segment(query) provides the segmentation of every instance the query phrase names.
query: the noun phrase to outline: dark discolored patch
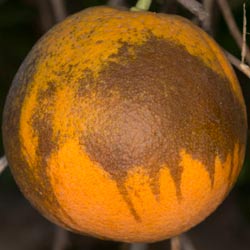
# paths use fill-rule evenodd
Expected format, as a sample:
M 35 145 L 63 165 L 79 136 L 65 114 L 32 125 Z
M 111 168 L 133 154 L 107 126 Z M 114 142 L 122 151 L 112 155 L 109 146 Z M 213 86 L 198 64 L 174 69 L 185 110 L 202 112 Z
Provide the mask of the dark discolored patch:
M 51 186 L 49 178 L 46 173 L 47 159 L 52 151 L 55 148 L 51 139 L 51 130 L 49 121 L 50 116 L 44 104 L 44 100 L 48 97 L 52 97 L 54 92 L 53 83 L 50 83 L 48 90 L 40 95 L 38 102 L 38 106 L 34 114 L 33 125 L 38 136 L 39 146 L 36 153 L 39 158 L 39 160 L 34 168 L 38 177 L 36 177 L 34 172 L 31 170 L 26 158 L 22 153 L 23 149 L 23 143 L 19 135 L 20 129 L 21 109 L 26 98 L 32 90 L 29 85 L 33 80 L 33 77 L 36 72 L 38 62 L 44 55 L 37 45 L 30 53 L 21 66 L 14 79 L 5 104 L 2 129 L 3 133 L 3 139 L 5 151 L 12 173 L 18 185 L 24 194 L 40 212 L 46 216 L 51 215 L 62 225 L 67 227 L 58 215 L 58 211 L 62 211 Z M 38 114 L 41 114 L 41 119 L 39 118 Z M 53 104 L 51 100 L 49 104 Z M 69 216 L 63 211 L 67 217 Z M 45 98 L 42 100 L 42 95 Z M 46 156 L 43 159 L 42 155 Z M 54 220 L 51 216 L 50 219 Z
M 55 105 L 57 89 L 55 82 L 48 82 L 48 87 L 44 90 L 39 92 L 37 99 L 37 106 L 34 110 L 32 117 L 32 126 L 38 139 L 38 145 L 36 151 L 36 156 L 38 157 L 36 169 L 39 177 L 39 184 L 42 190 L 46 190 L 47 195 L 46 200 L 47 198 L 48 207 L 54 209 L 53 214 L 61 223 L 61 219 L 57 216 L 58 212 L 56 211 L 61 211 L 68 220 L 74 225 L 75 223 L 71 217 L 67 213 L 60 205 L 57 199 L 51 184 L 51 180 L 46 171 L 51 154 L 57 152 L 59 148 L 59 140 L 60 134 L 54 135 L 53 130 L 53 119 L 55 111 L 52 109 Z
M 36 169 L 38 175 L 41 179 L 38 185 L 41 185 L 42 190 L 46 190 L 53 194 L 53 188 L 51 187 L 50 180 L 46 172 L 47 162 L 51 154 L 56 151 L 58 146 L 57 143 L 57 138 L 53 138 L 53 131 L 52 122 L 53 114 L 51 113 L 51 109 L 54 105 L 56 88 L 54 84 L 50 83 L 47 89 L 39 92 L 37 99 L 37 107 L 34 108 L 31 121 L 34 132 L 38 139 L 38 145 L 36 149 L 37 164 Z M 55 199 L 54 195 L 46 197 L 50 200 L 47 202 L 51 204 L 55 203 Z
M 151 180 L 150 184 L 155 195 L 159 196 L 159 172 L 162 165 L 167 165 L 175 183 L 177 196 L 181 199 L 181 180 L 182 170 L 180 153 L 183 149 L 194 158 L 203 163 L 211 179 L 211 187 L 213 186 L 215 169 L 215 157 L 219 156 L 223 163 L 228 154 L 233 154 L 235 144 L 239 143 L 240 147 L 244 147 L 246 138 L 246 124 L 243 108 L 232 92 L 229 82 L 206 66 L 199 58 L 191 55 L 181 46 L 165 40 L 152 37 L 142 46 L 124 44 L 115 57 L 118 59 L 119 63 L 110 62 L 100 74 L 99 80 L 95 83 L 93 78 L 89 77 L 82 79 L 78 94 L 82 99 L 92 91 L 100 98 L 100 104 L 96 104 L 97 108 L 101 110 L 95 122 L 87 120 L 88 130 L 82 134 L 80 141 L 92 160 L 97 162 L 112 176 L 135 218 L 139 219 L 130 200 L 124 184 L 128 171 L 135 166 L 143 166 Z M 131 45 L 136 55 L 131 57 L 128 50 Z M 119 99 L 114 103 L 115 93 L 119 93 Z

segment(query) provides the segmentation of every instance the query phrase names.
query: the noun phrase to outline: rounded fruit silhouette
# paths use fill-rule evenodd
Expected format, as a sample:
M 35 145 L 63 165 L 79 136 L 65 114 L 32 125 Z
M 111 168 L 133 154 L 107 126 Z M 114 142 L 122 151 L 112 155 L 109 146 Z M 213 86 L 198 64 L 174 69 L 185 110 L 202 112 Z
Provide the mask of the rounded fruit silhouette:
M 181 233 L 203 220 L 221 203 L 233 185 L 239 173 L 244 158 L 246 139 L 246 116 L 245 105 L 237 79 L 225 57 L 217 45 L 207 34 L 187 20 L 181 17 L 147 12 L 131 12 L 105 7 L 94 7 L 73 15 L 49 31 L 33 48 L 21 66 L 14 80 L 6 102 L 3 120 L 3 136 L 6 155 L 15 179 L 27 199 L 48 219 L 70 230 L 106 239 L 129 242 L 152 242 L 168 238 Z

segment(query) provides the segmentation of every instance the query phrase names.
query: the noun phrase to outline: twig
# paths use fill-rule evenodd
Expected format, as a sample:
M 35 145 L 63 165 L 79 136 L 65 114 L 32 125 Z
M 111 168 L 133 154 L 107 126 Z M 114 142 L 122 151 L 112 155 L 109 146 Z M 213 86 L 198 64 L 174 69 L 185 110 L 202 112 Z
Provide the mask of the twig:
M 246 33 L 247 33 L 246 29 L 247 25 L 246 12 L 246 7 L 244 2 L 243 7 L 243 36 L 241 56 L 241 63 L 244 64 L 246 56 L 246 46 L 247 48 L 246 41 Z
M 51 3 L 52 7 L 56 22 L 59 22 L 65 19 L 66 15 L 67 17 L 66 10 L 64 0 L 51 0 Z
M 234 18 L 227 0 L 218 0 L 218 4 L 225 20 L 231 34 L 234 38 L 239 48 L 242 49 L 243 40 L 242 35 L 236 23 Z M 249 65 L 250 63 L 250 53 L 249 48 L 246 47 L 246 59 L 248 63 Z
M 237 58 L 231 54 L 227 51 L 224 50 L 224 52 L 229 60 L 232 64 L 233 65 L 240 71 L 245 74 L 249 79 L 250 77 L 250 67 L 247 65 L 243 63 Z
M 202 27 L 209 33 L 212 33 L 212 21 L 213 11 L 214 1 L 216 0 L 203 0 L 203 3 L 204 11 L 207 12 L 207 16 L 202 23 Z
M 125 4 L 124 0 L 109 0 L 107 3 L 108 6 L 114 7 L 125 6 Z
M 183 250 L 195 250 L 195 248 L 191 240 L 186 234 L 182 234 L 180 237 L 181 243 L 181 247 L 182 245 Z
M 5 156 L 4 156 L 0 158 L 0 174 L 5 170 L 8 164 L 7 160 Z
M 230 31 L 239 47 L 240 48 L 242 49 L 242 45 L 244 42 L 240 32 L 236 24 L 230 8 L 228 4 L 227 0 L 218 0 L 218 3 L 228 26 Z M 201 4 L 194 0 L 176 0 L 180 3 L 191 12 L 197 16 L 202 22 L 206 19 L 204 17 L 203 21 L 199 16 L 199 13 L 197 13 L 197 9 L 203 12 L 202 16 L 207 18 L 208 14 L 204 9 L 201 5 Z M 249 78 L 250 78 L 250 70 L 249 66 L 241 62 L 241 61 L 231 54 L 229 52 L 225 51 L 225 53 L 231 63 L 239 70 L 243 73 Z M 250 54 L 249 50 L 247 46 L 245 46 L 245 53 L 243 50 L 242 55 L 244 52 L 246 60 L 249 64 L 250 62 Z M 247 32 L 244 33 L 247 34 Z
M 175 0 L 158 0 L 157 3 L 159 3 L 159 12 L 163 13 L 167 13 L 171 14 L 172 13 L 176 13 L 177 11 L 177 1 Z
M 50 2 L 43 0 L 37 0 L 35 1 L 39 12 L 39 14 L 41 29 L 42 33 L 44 33 L 52 27 L 54 23 L 53 16 L 52 17 Z
M 147 244 L 143 243 L 134 243 L 130 244 L 129 250 L 147 250 Z
M 208 16 L 208 14 L 204 9 L 202 4 L 195 0 L 177 0 L 177 2 L 184 6 L 187 9 L 196 16 L 198 17 L 201 22 L 203 22 Z
M 66 248 L 69 244 L 68 232 L 65 230 L 61 228 L 56 226 L 55 229 L 55 235 L 53 244 L 53 248 L 51 249 L 56 250 L 65 250 Z
M 170 242 L 171 246 L 171 250 L 181 250 L 181 244 L 180 237 L 178 236 L 171 238 Z
M 137 0 L 136 5 L 130 8 L 131 11 L 148 11 L 151 5 L 152 1 L 153 0 Z

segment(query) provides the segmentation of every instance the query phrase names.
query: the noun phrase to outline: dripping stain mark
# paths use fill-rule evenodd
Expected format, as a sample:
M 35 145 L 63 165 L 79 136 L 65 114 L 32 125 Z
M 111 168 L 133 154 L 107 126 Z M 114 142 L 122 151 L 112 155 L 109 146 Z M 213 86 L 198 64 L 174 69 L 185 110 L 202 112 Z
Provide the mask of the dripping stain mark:
M 83 99 L 92 93 L 99 97 L 99 102 L 93 105 L 97 119 L 87 119 L 88 128 L 81 136 L 79 140 L 92 160 L 98 162 L 103 169 L 109 173 L 116 182 L 119 190 L 135 219 L 139 220 L 125 186 L 125 182 L 128 171 L 136 166 L 143 166 L 151 179 L 150 187 L 157 198 L 160 192 L 159 173 L 162 165 L 167 165 L 176 187 L 176 195 L 181 201 L 181 178 L 183 170 L 180 153 L 183 149 L 195 159 L 201 161 L 209 175 L 213 188 L 215 169 L 215 159 L 217 155 L 224 163 L 228 153 L 233 154 L 235 142 L 239 141 L 240 145 L 245 145 L 245 130 L 246 124 L 242 107 L 231 91 L 230 83 L 205 65 L 199 58 L 190 55 L 182 46 L 151 36 L 146 43 L 140 46 L 135 46 L 124 43 L 117 54 L 112 56 L 117 58 L 119 63 L 115 62 L 108 63 L 100 73 L 96 82 L 88 71 L 88 77 L 81 79 L 77 95 Z M 130 51 L 134 51 L 133 59 L 130 59 Z M 120 93 L 118 97 L 112 93 Z

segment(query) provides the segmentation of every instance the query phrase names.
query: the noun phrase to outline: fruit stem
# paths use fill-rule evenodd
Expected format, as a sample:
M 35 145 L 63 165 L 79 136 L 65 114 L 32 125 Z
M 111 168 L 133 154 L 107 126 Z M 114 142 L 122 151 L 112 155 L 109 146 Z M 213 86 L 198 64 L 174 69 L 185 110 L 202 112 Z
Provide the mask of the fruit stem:
M 138 0 L 136 4 L 137 5 L 133 7 L 129 10 L 134 11 L 148 11 L 152 2 L 152 0 Z

